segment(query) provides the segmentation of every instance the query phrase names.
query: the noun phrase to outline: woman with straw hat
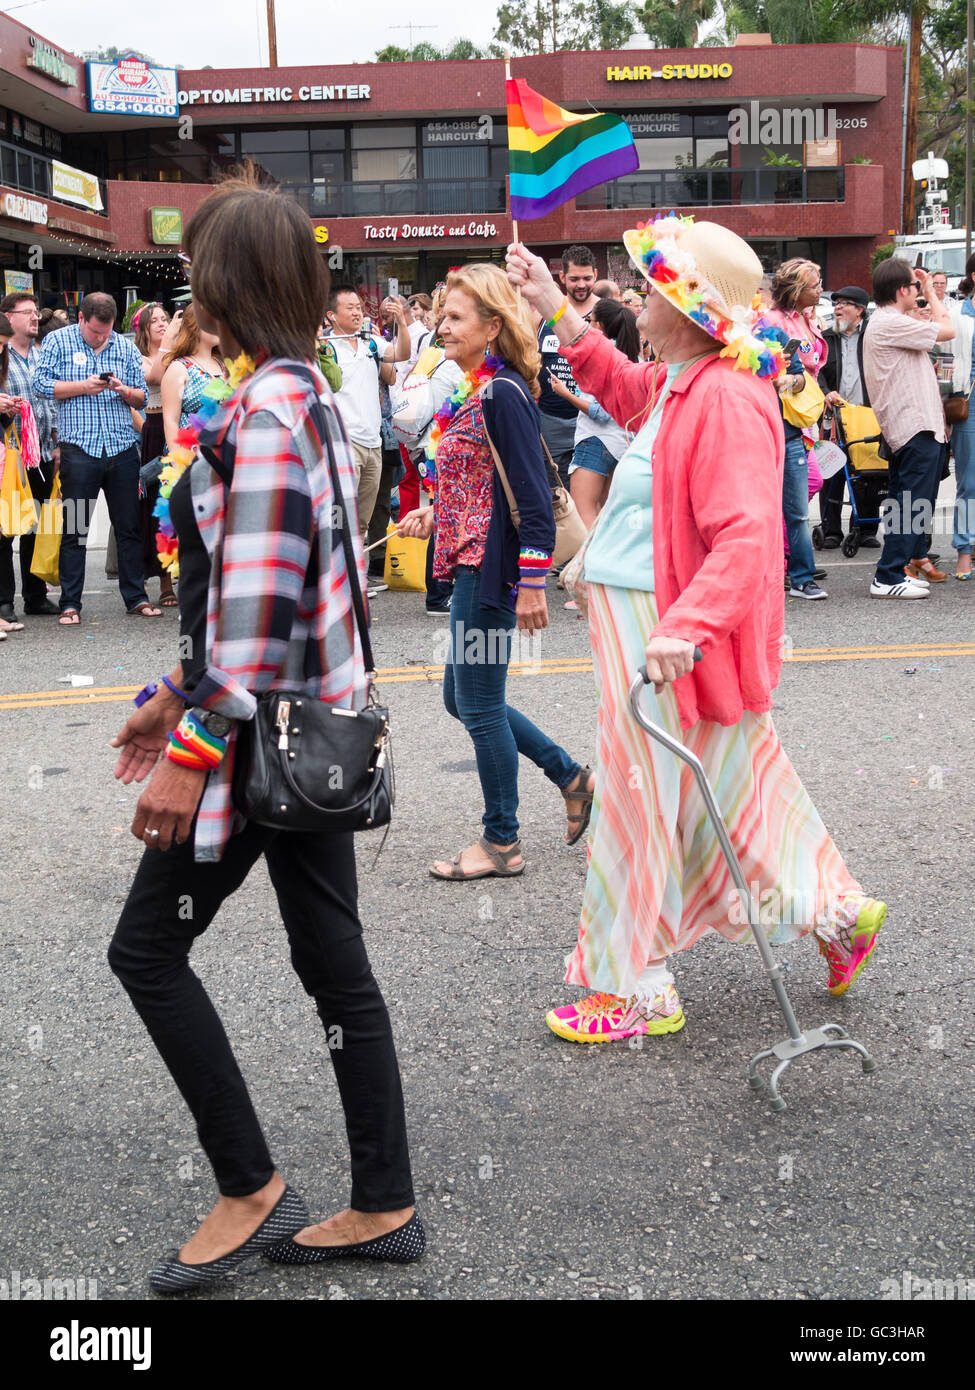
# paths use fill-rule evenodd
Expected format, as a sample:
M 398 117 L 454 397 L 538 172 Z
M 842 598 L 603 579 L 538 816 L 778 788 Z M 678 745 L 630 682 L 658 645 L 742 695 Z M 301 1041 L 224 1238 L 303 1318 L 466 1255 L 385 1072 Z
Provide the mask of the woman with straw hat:
M 518 244 L 508 248 L 508 276 L 554 329 L 581 389 L 591 392 L 635 436 L 619 463 L 583 561 L 600 705 L 598 755 L 587 880 L 577 946 L 569 960 L 567 980 L 600 992 L 550 1012 L 546 1021 L 560 1036 L 583 1043 L 679 1031 L 685 1018 L 666 960 L 713 929 L 732 941 L 747 936 L 748 924 L 689 770 L 640 731 L 628 707 L 628 688 L 644 662 L 654 688 L 646 692 L 650 717 L 698 755 L 712 783 L 733 843 L 774 943 L 813 933 L 829 965 L 829 992 L 843 994 L 873 951 L 887 907 L 867 897 L 847 869 L 776 736 L 770 712 L 782 661 L 784 608 L 780 577 L 783 430 L 772 379 L 784 371 L 783 332 L 762 320 L 757 298 L 762 266 L 744 240 L 722 226 L 668 216 L 625 233 L 626 249 L 650 287 L 638 326 L 654 347 L 655 364 L 632 363 L 566 305 L 543 261 Z

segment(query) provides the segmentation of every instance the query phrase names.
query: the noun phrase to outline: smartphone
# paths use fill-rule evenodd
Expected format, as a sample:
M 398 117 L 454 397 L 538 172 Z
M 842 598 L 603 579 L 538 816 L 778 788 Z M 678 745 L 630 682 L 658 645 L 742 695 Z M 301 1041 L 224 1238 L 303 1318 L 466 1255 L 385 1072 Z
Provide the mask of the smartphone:
M 110 372 L 103 372 L 98 374 L 101 381 L 107 382 L 111 380 L 113 374 Z
M 783 349 L 783 352 L 786 359 L 790 360 L 800 345 L 800 339 L 792 338 L 787 341 Z
M 387 284 L 387 294 L 389 298 L 397 298 L 399 294 L 399 283 L 398 278 L 389 278 Z
M 923 253 L 918 252 L 914 266 L 915 269 L 923 269 L 924 267 Z

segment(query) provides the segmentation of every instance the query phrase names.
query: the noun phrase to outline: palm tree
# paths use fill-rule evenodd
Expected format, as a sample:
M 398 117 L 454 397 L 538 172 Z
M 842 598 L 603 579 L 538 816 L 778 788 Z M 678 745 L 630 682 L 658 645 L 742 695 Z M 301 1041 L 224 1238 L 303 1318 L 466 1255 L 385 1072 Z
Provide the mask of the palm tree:
M 635 10 L 642 29 L 659 47 L 670 49 L 694 48 L 700 45 L 699 35 L 703 26 L 713 19 L 718 8 L 718 0 L 645 0 L 644 4 Z

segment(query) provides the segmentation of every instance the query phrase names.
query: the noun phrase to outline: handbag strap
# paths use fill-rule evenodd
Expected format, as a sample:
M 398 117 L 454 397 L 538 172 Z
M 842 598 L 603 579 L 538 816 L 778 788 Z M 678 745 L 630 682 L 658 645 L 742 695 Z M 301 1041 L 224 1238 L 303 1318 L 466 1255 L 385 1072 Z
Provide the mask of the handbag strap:
M 349 509 L 345 506 L 329 429 L 313 375 L 310 369 L 301 363 L 289 363 L 308 379 L 313 388 L 313 401 L 310 414 L 317 435 L 326 452 L 334 502 L 338 504 L 338 509 L 341 519 L 339 527 L 354 610 L 367 676 L 375 676 L 375 666 L 365 613 L 364 604 L 347 516 Z
M 486 418 L 484 418 L 484 429 L 512 516 L 512 521 L 517 531 L 520 525 L 515 519 L 519 514 L 512 490 L 498 452 L 490 433 Z M 540 436 L 540 442 L 550 477 L 550 486 L 561 488 L 558 470 L 544 437 Z M 492 387 L 500 383 L 507 383 L 524 398 L 524 393 L 518 385 L 506 378 L 494 378 L 490 383 Z

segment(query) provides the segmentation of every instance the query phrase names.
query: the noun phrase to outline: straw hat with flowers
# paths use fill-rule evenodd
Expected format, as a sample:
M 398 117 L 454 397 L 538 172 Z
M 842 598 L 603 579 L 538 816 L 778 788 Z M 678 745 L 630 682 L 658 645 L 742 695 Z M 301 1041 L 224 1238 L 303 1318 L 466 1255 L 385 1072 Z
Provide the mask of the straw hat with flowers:
M 734 367 L 749 370 L 761 377 L 776 376 L 786 368 L 782 348 L 787 338 L 781 329 L 765 320 L 758 290 L 763 272 L 759 259 L 743 239 L 722 225 L 669 215 L 624 232 L 624 246 L 642 276 L 677 309 L 722 345 L 720 355 L 734 358 Z

